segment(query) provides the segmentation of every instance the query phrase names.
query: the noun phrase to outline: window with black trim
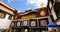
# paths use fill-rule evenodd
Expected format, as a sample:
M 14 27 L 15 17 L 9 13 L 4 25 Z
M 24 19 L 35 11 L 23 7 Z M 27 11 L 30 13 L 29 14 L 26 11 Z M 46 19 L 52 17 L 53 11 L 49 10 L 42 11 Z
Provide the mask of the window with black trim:
M 35 21 L 31 21 L 31 26 L 36 26 L 36 22 Z
M 28 26 L 28 21 L 26 20 L 24 21 L 23 22 L 23 26 Z
M 21 27 L 21 22 L 20 21 L 18 22 L 17 23 L 18 28 L 20 25 Z
M 13 27 L 14 26 L 14 22 L 12 22 L 11 26 Z
M 3 10 L 0 9 L 0 18 L 5 18 L 6 14 Z
M 4 18 L 4 14 L 2 13 L 0 13 L 0 18 Z
M 12 19 L 12 15 L 11 15 L 7 18 L 11 20 Z
M 40 27 L 46 27 L 49 21 L 48 22 L 48 18 L 42 18 L 44 19 L 39 19 L 39 23 Z M 44 23 L 44 24 L 43 25 L 43 23 Z
M 30 19 L 29 23 L 30 21 L 30 27 L 37 27 L 37 20 L 35 19 Z

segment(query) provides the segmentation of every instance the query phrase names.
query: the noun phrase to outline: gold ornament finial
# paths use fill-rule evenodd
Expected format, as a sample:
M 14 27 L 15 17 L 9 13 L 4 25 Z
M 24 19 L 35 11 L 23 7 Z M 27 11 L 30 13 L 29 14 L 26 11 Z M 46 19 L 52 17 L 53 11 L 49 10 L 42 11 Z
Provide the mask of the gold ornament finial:
M 20 10 L 18 10 L 17 13 L 20 13 Z
M 45 7 L 45 3 L 41 3 L 40 7 L 41 5 L 41 8 Z
M 31 8 L 26 9 L 29 10 L 31 10 Z

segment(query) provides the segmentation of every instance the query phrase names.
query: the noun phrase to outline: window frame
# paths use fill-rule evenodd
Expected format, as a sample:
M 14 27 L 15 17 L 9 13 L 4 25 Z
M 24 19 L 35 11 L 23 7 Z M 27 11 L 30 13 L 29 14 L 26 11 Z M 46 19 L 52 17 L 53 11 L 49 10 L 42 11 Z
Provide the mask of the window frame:
M 1 15 L 1 17 L 0 18 L 5 18 L 6 15 L 4 13 L 1 13 L 0 15 Z M 2 17 L 2 16 L 4 16 Z
M 8 15 L 10 16 L 7 18 L 11 20 L 12 19 L 12 15 Z
M 37 19 L 30 19 L 29 22 L 30 25 L 28 26 L 33 27 L 37 27 L 38 26 L 37 23 Z M 34 21 L 35 21 L 35 25 L 37 26 L 31 26 L 31 22 Z
M 48 18 L 44 18 L 42 19 L 38 19 L 39 23 L 39 27 L 46 27 L 48 23 L 49 23 Z M 46 26 L 41 26 L 41 20 L 45 20 L 46 22 Z
M 28 26 L 28 20 L 24 20 L 23 23 L 23 26 L 26 26 Z M 27 23 L 26 25 L 24 23 L 24 21 Z
M 21 26 L 21 22 L 19 21 L 17 21 L 16 24 L 16 26 L 19 27 Z M 17 26 L 18 22 L 19 24 L 19 26 Z
M 15 23 L 13 22 L 12 21 L 11 25 L 13 28 L 15 25 Z M 13 27 L 12 24 L 12 22 L 13 23 Z

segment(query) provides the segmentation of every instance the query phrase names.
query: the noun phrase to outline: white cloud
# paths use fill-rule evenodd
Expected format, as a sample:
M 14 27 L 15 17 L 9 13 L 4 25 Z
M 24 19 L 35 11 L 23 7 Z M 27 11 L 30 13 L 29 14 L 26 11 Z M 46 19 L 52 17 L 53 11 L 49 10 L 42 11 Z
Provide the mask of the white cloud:
M 22 0 L 6 0 L 10 3 L 16 1 L 24 1 Z
M 46 6 L 48 1 L 46 0 L 27 0 L 27 4 L 28 3 L 32 5 L 36 6 L 36 8 L 42 8 L 40 7 L 41 3 L 45 3 Z

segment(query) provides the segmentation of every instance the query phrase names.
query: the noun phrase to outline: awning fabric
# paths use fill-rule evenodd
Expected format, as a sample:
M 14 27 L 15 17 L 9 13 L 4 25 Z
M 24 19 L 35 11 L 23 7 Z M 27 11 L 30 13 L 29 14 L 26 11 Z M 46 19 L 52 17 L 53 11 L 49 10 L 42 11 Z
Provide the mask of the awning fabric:
M 58 27 L 57 23 L 53 22 L 52 22 L 48 24 L 47 27 Z

